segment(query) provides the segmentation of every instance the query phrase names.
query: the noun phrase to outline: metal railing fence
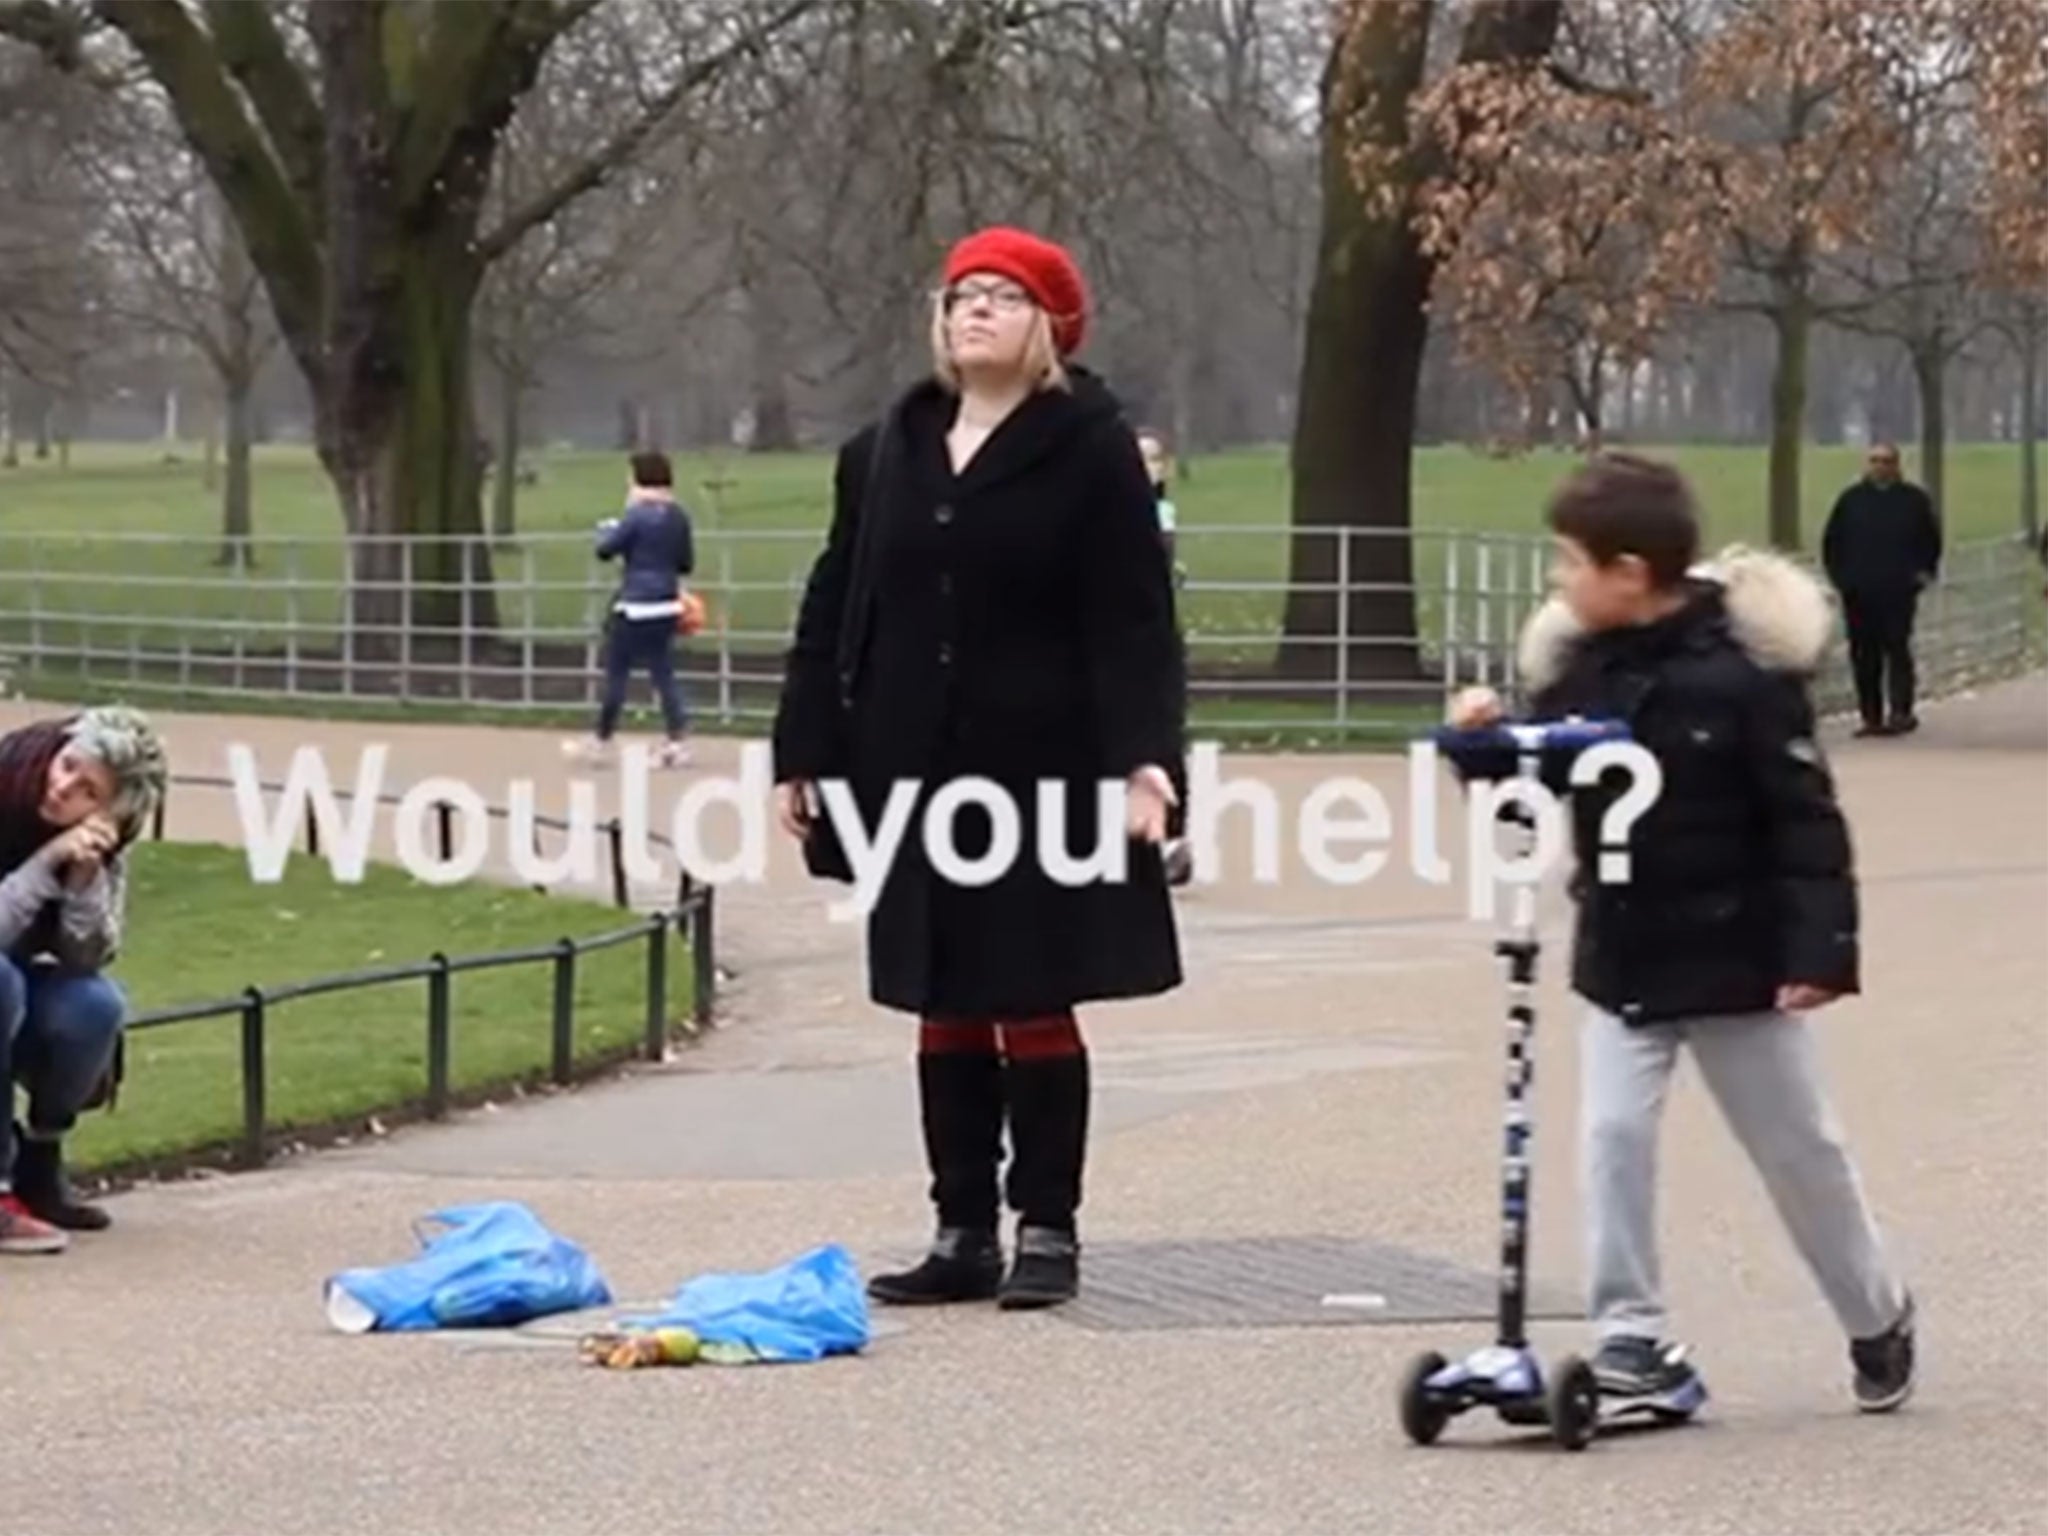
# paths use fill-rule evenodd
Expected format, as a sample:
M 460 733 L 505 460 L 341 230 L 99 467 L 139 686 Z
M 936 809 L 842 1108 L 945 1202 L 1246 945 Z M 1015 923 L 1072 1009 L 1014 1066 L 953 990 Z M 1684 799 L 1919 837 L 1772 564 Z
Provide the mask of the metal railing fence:
M 626 925 L 592 935 L 563 935 L 550 943 L 484 953 L 453 955 L 437 950 L 423 959 L 265 985 L 249 984 L 239 994 L 140 1011 L 126 1021 L 126 1031 L 148 1031 L 182 1023 L 233 1017 L 240 1022 L 239 1075 L 241 1118 L 238 1159 L 243 1166 L 260 1166 L 270 1159 L 269 1061 L 274 1009 L 291 1000 L 424 980 L 425 1073 L 422 1088 L 424 1115 L 430 1120 L 445 1119 L 452 1101 L 450 1065 L 454 1043 L 454 978 L 463 973 L 546 963 L 553 971 L 547 1079 L 558 1086 L 575 1081 L 576 978 L 581 957 L 638 941 L 644 942 L 643 1029 L 638 1050 L 648 1061 L 662 1061 L 671 1040 L 669 962 L 671 934 L 684 939 L 691 962 L 691 1027 L 699 1031 L 713 1026 L 716 1007 L 715 888 L 681 871 L 674 900 Z M 616 817 L 604 825 L 611 858 L 613 899 L 620 908 L 630 905 L 620 824 Z M 438 801 L 436 821 L 441 857 L 448 860 L 453 850 L 453 807 Z M 182 774 L 170 782 L 187 790 L 231 788 L 233 780 Z M 164 840 L 168 796 L 159 801 L 151 827 L 154 840 Z M 318 854 L 317 824 L 309 812 L 304 832 L 307 854 Z M 534 825 L 567 831 L 568 822 L 537 815 Z M 380 794 L 379 804 L 396 805 L 400 797 Z M 493 818 L 508 814 L 503 807 L 490 806 Z M 668 843 L 662 834 L 650 831 L 650 840 Z M 264 792 L 277 793 L 280 786 L 265 783 Z
M 252 540 L 253 569 L 217 567 L 218 539 L 132 533 L 0 533 L 0 653 L 19 679 L 116 687 L 129 696 L 462 705 L 519 713 L 593 711 L 601 693 L 604 619 L 616 576 L 580 534 L 528 534 L 506 549 L 485 538 L 288 536 Z M 1191 671 L 1191 709 L 1213 733 L 1365 728 L 1463 683 L 1508 681 L 1519 628 L 1545 593 L 1548 542 L 1538 535 L 1456 530 L 1306 529 L 1253 524 L 1182 528 L 1177 551 L 1187 575 L 1179 597 Z M 703 529 L 692 586 L 709 604 L 709 628 L 684 641 L 678 663 L 697 720 L 726 729 L 757 729 L 772 718 L 785 650 L 820 537 L 816 531 Z M 2017 537 L 1956 542 L 1924 604 L 1916 642 L 1930 693 L 2039 663 L 2038 569 Z M 1845 648 L 1837 644 L 1821 694 L 1837 704 L 1847 683 Z

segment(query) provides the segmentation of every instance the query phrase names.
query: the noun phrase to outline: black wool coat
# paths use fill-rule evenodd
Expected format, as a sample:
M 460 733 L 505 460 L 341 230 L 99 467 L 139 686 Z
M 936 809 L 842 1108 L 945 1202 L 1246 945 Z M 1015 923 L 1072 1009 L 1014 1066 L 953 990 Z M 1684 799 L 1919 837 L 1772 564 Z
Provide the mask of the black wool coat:
M 896 780 L 922 786 L 867 928 L 871 996 L 878 1004 L 921 1015 L 992 1018 L 1056 1012 L 1095 1000 L 1158 995 L 1183 980 L 1175 923 L 1160 851 L 1109 825 L 1105 835 L 1126 857 L 1123 877 L 1063 884 L 1041 860 L 1041 794 L 1063 793 L 1065 812 L 1042 829 L 1058 851 L 1084 861 L 1098 846 L 1098 786 L 1154 764 L 1184 785 L 1185 677 L 1171 577 L 1157 534 L 1155 499 L 1131 431 L 1110 391 L 1087 369 L 1070 368 L 1070 389 L 1037 393 L 998 426 L 957 477 L 945 447 L 957 400 L 934 380 L 918 385 L 840 450 L 832 526 L 802 601 L 773 736 L 776 780 L 846 778 L 872 836 Z M 958 881 L 932 865 L 922 837 L 931 795 L 963 775 L 989 779 L 1017 806 L 1017 855 L 991 884 Z M 990 850 L 991 819 L 971 804 L 954 819 L 953 845 L 969 860 Z
M 1943 553 L 1943 531 L 1927 491 L 1903 480 L 1883 487 L 1865 479 L 1845 490 L 1834 505 L 1823 531 L 1822 560 L 1830 581 L 1847 597 L 1879 600 L 1908 598 L 1917 592 L 1921 581 L 1937 576 Z
M 1568 801 L 1576 865 L 1571 887 L 1578 904 L 1572 971 L 1573 990 L 1632 1025 L 1769 1010 L 1781 983 L 1809 983 L 1847 994 L 1859 991 L 1858 908 L 1850 837 L 1816 733 L 1806 682 L 1824 650 L 1832 618 L 1819 585 L 1784 558 L 1762 551 L 1737 554 L 1689 584 L 1689 599 L 1678 611 L 1654 623 L 1591 634 L 1579 632 L 1555 599 L 1535 615 L 1522 638 L 1521 668 L 1536 718 L 1620 718 L 1657 760 L 1664 784 L 1655 804 L 1631 823 L 1629 881 L 1607 885 L 1598 879 L 1602 824 L 1629 782 L 1618 770 L 1590 788 L 1573 789 L 1565 761 L 1545 764 L 1544 781 Z M 1457 766 L 1466 777 L 1500 778 L 1516 771 L 1512 750 L 1467 755 Z

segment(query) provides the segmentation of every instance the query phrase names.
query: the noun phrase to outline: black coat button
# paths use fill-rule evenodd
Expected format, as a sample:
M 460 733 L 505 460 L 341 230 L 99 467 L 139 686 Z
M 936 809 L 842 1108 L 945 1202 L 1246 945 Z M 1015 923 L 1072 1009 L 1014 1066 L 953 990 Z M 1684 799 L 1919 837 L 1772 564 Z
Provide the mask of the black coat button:
M 942 666 L 950 666 L 953 659 L 953 649 L 950 643 L 942 642 L 938 649 L 938 660 Z
M 941 525 L 951 524 L 954 514 L 953 508 L 948 504 L 941 504 L 935 509 L 934 516 L 935 521 Z

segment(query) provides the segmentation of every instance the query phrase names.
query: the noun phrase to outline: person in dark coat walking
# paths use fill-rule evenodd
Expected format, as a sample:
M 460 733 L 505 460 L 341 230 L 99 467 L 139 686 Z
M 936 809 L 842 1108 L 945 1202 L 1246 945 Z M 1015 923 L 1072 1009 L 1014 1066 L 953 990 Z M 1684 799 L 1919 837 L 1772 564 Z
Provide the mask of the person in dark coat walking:
M 918 781 L 916 805 L 867 920 L 871 999 L 920 1019 L 917 1057 L 922 1123 L 938 1231 L 929 1256 L 909 1272 L 875 1278 L 873 1295 L 897 1304 L 1000 1297 L 1004 1307 L 1049 1306 L 1074 1295 L 1091 1073 L 1074 1010 L 1089 1001 L 1159 996 L 1182 982 L 1181 958 L 1160 848 L 1183 769 L 1185 690 L 1170 573 L 1157 534 L 1154 495 L 1131 429 L 1106 384 L 1072 359 L 1085 334 L 1087 290 L 1067 252 L 1024 231 L 994 227 L 964 239 L 949 256 L 931 320 L 935 372 L 844 446 L 838 458 L 832 526 L 803 598 L 773 735 L 777 797 L 784 828 L 818 846 L 824 781 L 845 780 L 867 830 L 880 827 L 894 781 Z M 972 775 L 988 781 L 1016 811 L 1008 829 L 972 799 L 951 820 L 953 848 L 970 863 L 991 855 L 1001 869 L 986 881 L 936 866 L 924 836 L 934 796 Z M 1015 1262 L 1006 1275 L 998 1228 L 998 1169 L 1006 1121 L 1013 1152 L 1003 1193 L 1019 1218 Z M 1089 874 L 1061 870 L 1059 859 L 1092 864 L 1100 854 L 1114 863 Z
M 1939 518 L 1926 491 L 1902 478 L 1898 447 L 1882 442 L 1871 449 L 1866 477 L 1840 494 L 1824 529 L 1822 551 L 1825 570 L 1842 599 L 1862 723 L 1858 736 L 1905 734 L 1917 728 L 1915 709 L 1916 674 L 1911 646 L 1919 593 L 1938 576 L 1943 542 Z

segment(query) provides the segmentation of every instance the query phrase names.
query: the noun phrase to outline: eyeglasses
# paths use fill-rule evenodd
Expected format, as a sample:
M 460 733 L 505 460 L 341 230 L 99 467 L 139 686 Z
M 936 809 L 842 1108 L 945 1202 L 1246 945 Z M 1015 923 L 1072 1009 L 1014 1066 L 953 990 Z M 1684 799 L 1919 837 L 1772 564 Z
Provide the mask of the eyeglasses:
M 1029 293 L 1020 286 L 1011 282 L 977 283 L 962 282 L 940 290 L 939 297 L 946 311 L 984 299 L 998 312 L 1015 314 L 1031 307 L 1033 302 Z

